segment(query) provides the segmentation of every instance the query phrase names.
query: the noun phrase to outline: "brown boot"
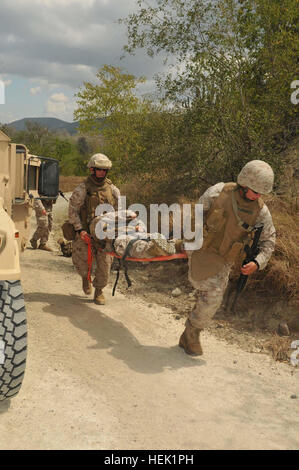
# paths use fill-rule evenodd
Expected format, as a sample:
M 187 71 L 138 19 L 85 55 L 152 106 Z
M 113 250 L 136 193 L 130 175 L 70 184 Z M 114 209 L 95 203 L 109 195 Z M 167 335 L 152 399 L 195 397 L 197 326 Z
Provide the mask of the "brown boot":
M 38 248 L 42 250 L 48 251 L 49 252 L 53 252 L 53 251 L 50 247 L 45 244 L 40 244 Z
M 152 257 L 163 256 L 172 255 L 176 253 L 174 241 L 167 241 L 162 235 L 157 233 L 157 235 L 156 233 L 157 238 L 151 240 L 151 242 L 150 246 L 147 251 Z
M 105 305 L 106 301 L 106 300 L 103 293 L 101 289 L 96 288 L 95 290 L 94 299 L 94 303 L 98 305 Z
M 188 318 L 186 322 L 186 327 L 183 333 L 180 338 L 179 342 L 179 346 L 183 348 L 187 354 L 196 356 L 204 354 L 203 353 L 199 338 L 199 334 L 202 330 L 198 328 L 194 328 Z
M 32 238 L 30 241 L 30 243 L 33 249 L 37 249 L 37 240 L 36 240 Z
M 84 292 L 86 295 L 90 295 L 92 291 L 91 283 L 88 279 L 83 277 L 82 280 L 82 288 Z
M 175 245 L 176 253 L 182 253 L 184 250 L 184 240 L 178 239 L 176 240 L 175 241 Z

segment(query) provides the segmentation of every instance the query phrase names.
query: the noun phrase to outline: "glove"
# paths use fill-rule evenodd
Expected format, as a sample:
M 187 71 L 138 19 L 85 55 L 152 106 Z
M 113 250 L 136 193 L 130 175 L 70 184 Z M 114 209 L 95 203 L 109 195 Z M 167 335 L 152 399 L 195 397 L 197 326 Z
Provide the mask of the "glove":
M 250 275 L 254 273 L 258 268 L 258 264 L 255 262 L 253 261 L 241 267 L 241 270 L 242 274 L 246 275 Z

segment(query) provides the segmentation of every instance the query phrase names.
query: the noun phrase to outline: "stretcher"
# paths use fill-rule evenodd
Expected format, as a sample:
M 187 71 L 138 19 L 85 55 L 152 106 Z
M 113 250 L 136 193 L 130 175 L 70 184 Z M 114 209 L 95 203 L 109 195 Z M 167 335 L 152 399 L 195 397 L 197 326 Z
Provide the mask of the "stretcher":
M 114 252 L 104 252 L 108 255 L 118 259 L 119 261 L 119 266 L 117 271 L 117 275 L 112 294 L 114 296 L 119 277 L 121 267 L 123 267 L 128 286 L 129 288 L 132 284 L 127 272 L 127 266 L 123 263 L 127 261 L 138 262 L 149 262 L 168 261 L 176 259 L 187 259 L 187 253 L 179 253 L 171 255 L 160 256 L 149 258 L 138 258 L 127 256 L 127 249 L 125 253 L 122 257 L 118 255 Z M 88 273 L 87 278 L 91 283 L 91 272 L 93 259 L 92 242 L 90 235 L 86 234 L 83 239 L 88 247 Z M 98 250 L 105 251 L 99 247 Z M 128 250 L 129 244 L 127 248 Z

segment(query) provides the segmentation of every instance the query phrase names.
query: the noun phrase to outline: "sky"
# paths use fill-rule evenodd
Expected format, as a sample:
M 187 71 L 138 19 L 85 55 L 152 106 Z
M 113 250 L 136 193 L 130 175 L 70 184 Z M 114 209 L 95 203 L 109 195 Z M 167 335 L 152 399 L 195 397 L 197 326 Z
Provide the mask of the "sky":
M 136 0 L 1 0 L 0 9 L 0 123 L 7 123 L 26 117 L 55 117 L 72 123 L 76 99 L 75 94 L 86 80 L 96 84 L 96 71 L 105 64 L 123 67 L 127 71 L 137 76 L 145 76 L 147 80 L 140 90 L 141 94 L 154 91 L 154 75 L 163 69 L 163 58 L 150 59 L 143 51 L 138 51 L 135 56 L 126 56 L 122 61 L 123 47 L 126 43 L 126 26 L 118 24 L 117 20 L 125 17 L 136 10 Z

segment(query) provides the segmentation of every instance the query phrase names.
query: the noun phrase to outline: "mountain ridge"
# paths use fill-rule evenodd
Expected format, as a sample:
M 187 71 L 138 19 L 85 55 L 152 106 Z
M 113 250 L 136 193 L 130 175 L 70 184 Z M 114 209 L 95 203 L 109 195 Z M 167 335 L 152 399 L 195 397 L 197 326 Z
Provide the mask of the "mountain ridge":
M 72 135 L 78 132 L 79 122 L 70 122 L 64 121 L 60 119 L 51 117 L 36 117 L 32 118 L 24 118 L 11 122 L 6 126 L 12 127 L 18 131 L 22 131 L 26 130 L 26 123 L 31 122 L 39 124 L 39 125 L 47 128 L 48 130 L 56 132 L 59 131 L 65 131 Z

